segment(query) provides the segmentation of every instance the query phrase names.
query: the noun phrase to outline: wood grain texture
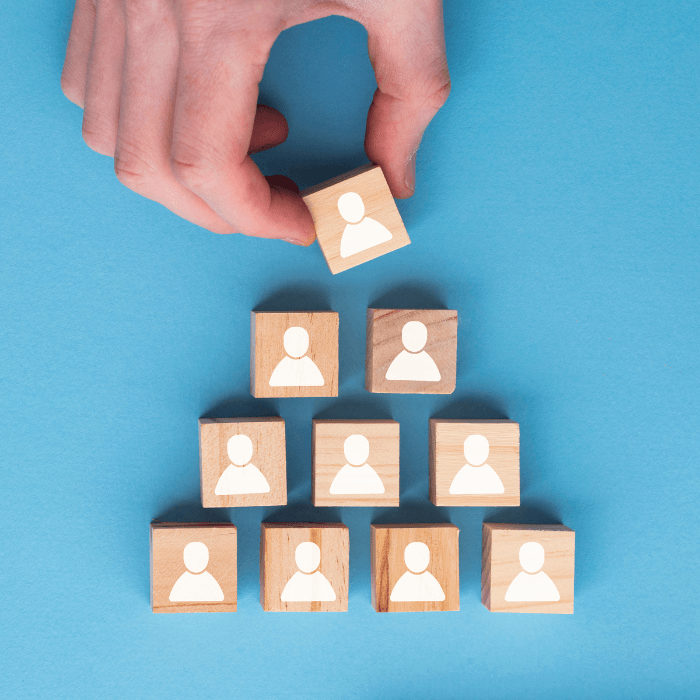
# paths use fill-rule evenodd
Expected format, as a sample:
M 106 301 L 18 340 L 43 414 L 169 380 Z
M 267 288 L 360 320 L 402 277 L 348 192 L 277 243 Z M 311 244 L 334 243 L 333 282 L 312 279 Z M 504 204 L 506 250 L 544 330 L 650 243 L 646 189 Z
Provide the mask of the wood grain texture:
M 371 590 L 372 604 L 376 612 L 406 612 L 451 611 L 459 610 L 459 529 L 451 524 L 404 524 L 400 525 L 371 525 Z M 412 542 L 423 542 L 430 548 L 430 560 L 427 570 L 437 579 L 445 594 L 445 601 L 415 602 L 396 602 L 390 600 L 391 593 L 396 583 L 402 575 L 408 571 L 404 558 L 405 547 Z
M 261 605 L 265 611 L 287 612 L 325 612 L 348 611 L 349 563 L 349 529 L 341 523 L 261 523 L 260 561 L 260 587 Z M 303 542 L 314 542 L 321 550 L 321 560 L 318 570 L 324 575 L 331 585 L 336 595 L 336 601 L 312 602 L 290 602 L 281 600 L 282 593 L 287 583 L 298 570 L 295 560 L 295 549 Z
M 223 418 L 199 420 L 200 468 L 200 479 L 202 503 L 203 507 L 238 507 L 276 505 L 287 505 L 285 424 L 283 419 L 276 417 L 267 418 Z M 225 495 L 216 495 L 215 490 L 220 477 L 231 464 L 227 451 L 227 443 L 233 435 L 247 435 L 253 443 L 253 455 L 251 461 L 264 476 L 270 487 L 270 492 L 264 493 Z
M 447 394 L 454 392 L 456 382 L 458 313 L 451 310 L 368 309 L 366 329 L 366 389 L 371 392 L 382 393 Z M 440 371 L 440 380 L 431 382 L 421 381 L 387 380 L 386 375 L 391 364 L 400 353 L 405 350 L 402 339 L 403 326 L 410 321 L 419 321 L 425 325 L 428 333 L 427 342 L 424 349 L 434 361 Z
M 380 166 L 369 164 L 305 190 L 300 193 L 312 215 L 319 244 L 331 272 L 335 274 L 351 268 L 409 244 L 410 240 Z M 338 208 L 338 198 L 347 192 L 354 192 L 360 195 L 365 207 L 365 216 L 378 222 L 388 229 L 392 236 L 390 240 L 345 258 L 340 256 L 340 244 L 344 229 L 348 223 L 341 215 Z
M 484 523 L 482 530 L 482 570 L 481 595 L 484 606 L 492 612 L 519 612 L 569 614 L 573 613 L 574 593 L 575 532 L 564 525 L 533 525 Z M 542 569 L 554 583 L 560 595 L 560 601 L 528 602 L 509 602 L 505 600 L 506 593 L 513 580 L 523 571 L 519 559 L 520 546 L 528 542 L 538 542 L 545 550 L 545 560 Z
M 430 499 L 436 506 L 520 506 L 520 469 L 519 450 L 520 438 L 519 423 L 507 420 L 468 420 L 430 419 Z M 470 435 L 482 435 L 489 441 L 489 452 L 486 464 L 496 472 L 504 487 L 504 494 L 494 494 L 470 495 L 466 494 L 454 495 L 449 492 L 454 478 L 467 463 L 464 451 L 464 442 Z
M 234 612 L 237 608 L 237 535 L 236 526 L 228 524 L 190 523 L 154 523 L 150 527 L 151 605 L 153 613 L 210 612 Z M 224 600 L 220 602 L 195 603 L 189 602 L 170 602 L 169 597 L 174 585 L 187 570 L 183 558 L 184 547 L 191 542 L 200 542 L 206 545 L 209 551 L 209 559 L 206 571 L 214 577 L 224 593 Z
M 335 397 L 338 393 L 338 335 L 339 319 L 337 313 L 330 311 L 310 311 L 306 312 L 251 312 L 251 394 L 256 397 L 303 397 L 318 396 Z M 295 326 L 304 328 L 309 334 L 309 346 L 306 356 L 314 362 L 320 371 L 324 381 L 323 386 L 290 387 L 270 386 L 270 379 L 277 365 L 287 356 L 283 344 L 283 337 L 286 330 Z
M 400 427 L 398 422 L 391 420 L 314 420 L 312 431 L 312 501 L 315 506 L 399 506 L 399 475 Z M 354 434 L 360 434 L 368 439 L 370 447 L 367 463 L 376 471 L 384 486 L 385 491 L 381 494 L 330 494 L 330 487 L 337 474 L 347 463 L 344 452 L 345 439 Z

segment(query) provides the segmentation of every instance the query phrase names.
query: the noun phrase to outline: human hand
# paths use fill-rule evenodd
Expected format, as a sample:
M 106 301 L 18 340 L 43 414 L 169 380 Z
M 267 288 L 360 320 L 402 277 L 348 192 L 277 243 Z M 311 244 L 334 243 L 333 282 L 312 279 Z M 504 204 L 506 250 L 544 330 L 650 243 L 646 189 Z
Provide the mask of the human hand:
M 361 22 L 367 28 L 369 55 L 379 85 L 368 113 L 365 143 L 368 158 L 382 167 L 394 198 L 411 197 L 415 186 L 415 155 L 425 128 L 449 95 L 450 85 L 445 53 L 441 0 L 346 0 L 340 3 L 318 0 L 77 0 L 60 84 L 67 97 L 83 109 L 83 137 L 91 149 L 114 158 L 115 174 L 124 185 L 194 223 L 217 233 L 241 232 L 248 235 L 284 239 L 292 243 L 309 246 L 315 238 L 314 224 L 294 182 L 282 176 L 263 177 L 249 154 L 279 145 L 287 138 L 287 122 L 278 111 L 257 103 L 259 83 L 275 37 L 289 27 L 336 13 Z

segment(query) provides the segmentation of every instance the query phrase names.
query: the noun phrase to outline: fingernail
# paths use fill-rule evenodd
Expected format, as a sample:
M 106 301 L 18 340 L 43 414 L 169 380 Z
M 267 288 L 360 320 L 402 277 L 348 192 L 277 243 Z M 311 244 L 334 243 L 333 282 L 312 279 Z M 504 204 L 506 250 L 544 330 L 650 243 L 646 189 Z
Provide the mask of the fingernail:
M 410 157 L 406 166 L 405 177 L 405 184 L 407 188 L 412 191 L 415 191 L 416 169 L 416 159 L 417 151 L 414 151 Z
M 307 247 L 312 244 L 314 239 L 307 239 L 309 238 L 303 240 L 287 238 L 282 239 L 291 244 L 299 246 Z

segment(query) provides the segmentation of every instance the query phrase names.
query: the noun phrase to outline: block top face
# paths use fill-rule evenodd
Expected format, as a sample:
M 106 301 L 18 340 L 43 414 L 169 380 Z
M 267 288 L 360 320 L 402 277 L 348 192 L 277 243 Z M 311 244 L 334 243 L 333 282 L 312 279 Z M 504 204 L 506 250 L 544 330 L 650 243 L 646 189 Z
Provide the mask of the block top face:
M 262 418 L 233 418 L 199 419 L 200 454 L 200 477 L 203 507 L 234 507 L 276 505 L 285 505 L 287 501 L 286 486 L 286 450 L 284 421 L 278 417 Z
M 450 524 L 407 524 L 403 525 L 371 525 L 372 604 L 377 612 L 406 612 L 451 611 L 459 610 L 459 565 L 458 528 Z
M 516 506 L 520 504 L 519 423 L 507 420 L 454 420 L 430 419 L 430 465 L 431 501 L 437 506 Z
M 251 312 L 251 393 L 256 397 L 288 397 L 337 396 L 338 386 L 338 314 L 331 311 L 311 311 L 307 312 Z
M 391 420 L 314 420 L 312 435 L 312 497 L 314 506 L 399 506 L 400 427 L 398 422 Z
M 237 609 L 237 535 L 235 526 L 228 524 L 208 524 L 152 523 L 150 528 L 151 538 L 151 602 L 153 612 L 231 612 Z
M 454 310 L 367 309 L 366 390 L 378 393 L 400 393 L 443 394 L 452 393 L 456 386 L 457 341 L 458 313 Z
M 497 612 L 573 613 L 574 591 L 575 531 L 563 525 L 483 524 L 482 581 L 482 600 L 489 610 Z
M 380 166 L 370 164 L 300 192 L 311 213 L 322 252 L 332 273 L 336 274 L 407 245 L 410 240 Z
M 317 612 L 348 611 L 349 557 L 349 529 L 341 523 L 261 523 L 261 536 L 260 570 L 261 574 L 261 603 L 265 611 L 292 612 Z

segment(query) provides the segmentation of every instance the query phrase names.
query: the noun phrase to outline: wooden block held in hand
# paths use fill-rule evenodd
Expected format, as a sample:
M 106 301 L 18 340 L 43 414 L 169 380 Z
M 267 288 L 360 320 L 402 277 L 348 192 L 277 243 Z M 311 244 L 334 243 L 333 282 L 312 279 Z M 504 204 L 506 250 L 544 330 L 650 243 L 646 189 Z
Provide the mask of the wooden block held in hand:
M 369 164 L 305 190 L 300 193 L 312 215 L 320 247 L 332 273 L 336 274 L 409 244 L 409 238 L 381 168 L 377 165 Z
M 392 420 L 314 420 L 312 434 L 312 498 L 314 506 L 399 506 L 399 423 Z
M 450 394 L 456 389 L 457 335 L 458 319 L 457 311 L 447 310 L 367 309 L 366 361 L 366 389 L 373 393 Z
M 459 529 L 452 524 L 406 524 L 402 525 L 371 525 L 371 570 L 372 604 L 377 612 L 459 611 Z
M 261 605 L 265 611 L 317 612 L 348 611 L 349 558 L 349 529 L 341 523 L 261 523 L 260 561 L 260 585 Z
M 438 506 L 520 506 L 519 426 L 516 422 L 505 420 L 456 420 L 430 419 L 430 500 Z
M 237 536 L 236 527 L 230 524 L 186 523 L 154 523 L 150 527 L 151 593 L 151 605 L 153 613 L 208 612 L 234 612 L 237 606 Z
M 533 525 L 484 523 L 482 531 L 482 603 L 492 612 L 569 613 L 573 613 L 574 589 L 575 532 L 564 525 Z
M 256 397 L 285 397 L 338 396 L 338 314 L 331 311 L 310 312 L 251 312 L 251 393 Z
M 199 420 L 200 455 L 200 479 L 203 508 L 282 505 L 287 504 L 285 425 L 284 420 L 278 417 L 264 418 L 223 418 Z

